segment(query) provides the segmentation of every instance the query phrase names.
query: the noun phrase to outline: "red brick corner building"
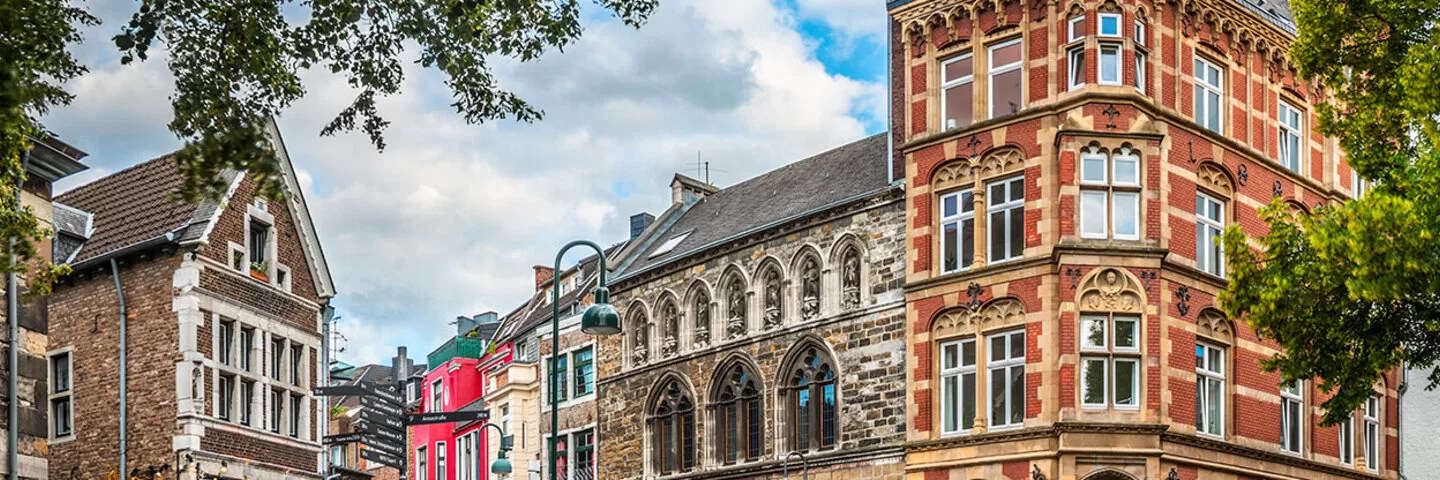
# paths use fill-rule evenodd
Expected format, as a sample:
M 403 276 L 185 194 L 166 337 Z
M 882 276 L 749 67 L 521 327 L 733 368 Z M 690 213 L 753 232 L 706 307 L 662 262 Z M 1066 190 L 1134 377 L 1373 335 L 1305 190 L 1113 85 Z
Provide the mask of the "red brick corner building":
M 1343 426 L 1319 427 L 1324 395 L 1310 381 L 1288 386 L 1256 364 L 1280 348 L 1217 310 L 1215 296 L 1227 282 L 1216 238 L 1224 226 L 1238 224 L 1254 236 L 1265 231 L 1256 211 L 1279 195 L 1299 215 L 1364 193 L 1365 183 L 1351 173 L 1335 140 L 1317 134 L 1315 112 L 1325 93 L 1300 78 L 1285 53 L 1296 35 L 1286 2 L 1279 0 L 1064 0 L 890 0 L 893 161 L 907 183 L 907 277 L 908 399 L 907 477 L 912 480 L 1013 479 L 1125 479 L 1398 478 L 1395 375 L 1375 387 L 1375 398 Z
M 74 272 L 56 287 L 50 303 L 50 366 L 71 366 L 60 373 L 74 380 L 65 393 L 74 425 L 52 434 L 49 466 L 51 478 L 102 478 L 115 470 L 148 472 L 169 465 L 178 479 L 195 479 L 196 472 L 255 480 L 319 478 L 324 405 L 310 394 L 320 381 L 322 310 L 334 293 L 331 277 L 291 163 L 272 122 L 270 132 L 279 156 L 285 199 L 272 202 L 256 195 L 257 181 L 243 172 L 225 172 L 229 190 L 219 202 L 181 203 L 172 195 L 182 181 L 172 155 L 150 160 L 60 195 L 55 202 L 85 218 L 84 227 L 59 234 L 83 240 L 76 251 L 67 253 Z M 122 428 L 120 416 L 120 324 L 123 315 L 126 331 L 127 414 Z M 120 444 L 121 428 L 128 438 Z

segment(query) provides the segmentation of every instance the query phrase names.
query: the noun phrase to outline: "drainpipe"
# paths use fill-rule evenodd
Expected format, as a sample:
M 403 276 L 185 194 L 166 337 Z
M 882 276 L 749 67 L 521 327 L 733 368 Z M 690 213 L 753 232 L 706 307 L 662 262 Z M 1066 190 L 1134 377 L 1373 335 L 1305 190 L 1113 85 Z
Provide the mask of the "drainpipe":
M 1404 467 L 1405 451 L 1403 413 L 1403 406 L 1406 393 L 1408 389 L 1408 369 L 1403 359 L 1400 363 L 1400 384 L 1397 389 L 1397 407 L 1396 411 L 1397 425 L 1397 442 L 1400 447 L 1401 452 L 1398 452 L 1396 469 L 1398 472 L 1401 480 L 1405 480 L 1406 478 Z
M 10 480 L 18 480 L 19 463 L 18 452 L 19 437 L 18 420 L 18 376 L 19 360 L 18 349 L 20 345 L 18 338 L 19 334 L 18 317 L 18 275 L 14 270 L 17 262 L 13 255 L 16 239 L 12 236 L 9 240 L 9 247 L 12 254 L 9 260 L 10 271 L 6 279 L 7 317 L 9 328 L 9 354 L 8 411 L 8 463 Z M 23 181 L 23 171 L 27 167 L 31 152 L 27 149 L 22 158 L 21 178 L 17 179 L 15 197 L 17 204 L 22 201 Z
M 127 392 L 127 355 L 126 344 L 127 310 L 121 285 L 120 274 L 116 260 L 113 256 L 110 260 L 110 264 L 115 284 L 117 301 L 119 306 L 119 471 L 121 475 L 126 475 L 127 469 Z

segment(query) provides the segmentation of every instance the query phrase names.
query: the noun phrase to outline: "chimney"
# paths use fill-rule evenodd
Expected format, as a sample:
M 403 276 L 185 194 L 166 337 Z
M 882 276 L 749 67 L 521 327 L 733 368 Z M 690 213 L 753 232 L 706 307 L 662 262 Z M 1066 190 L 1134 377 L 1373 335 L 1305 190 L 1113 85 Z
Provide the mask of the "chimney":
M 633 240 L 642 234 L 654 222 L 655 217 L 647 212 L 635 214 L 630 217 L 630 234 L 629 239 Z
M 474 319 L 462 315 L 456 317 L 456 324 L 457 336 L 463 336 L 475 328 L 477 321 Z
M 693 178 L 677 173 L 672 180 L 671 186 L 672 190 L 672 204 L 691 203 L 719 191 L 717 187 Z
M 553 268 L 539 265 L 534 265 L 535 288 L 538 292 L 544 284 L 554 278 L 555 272 Z

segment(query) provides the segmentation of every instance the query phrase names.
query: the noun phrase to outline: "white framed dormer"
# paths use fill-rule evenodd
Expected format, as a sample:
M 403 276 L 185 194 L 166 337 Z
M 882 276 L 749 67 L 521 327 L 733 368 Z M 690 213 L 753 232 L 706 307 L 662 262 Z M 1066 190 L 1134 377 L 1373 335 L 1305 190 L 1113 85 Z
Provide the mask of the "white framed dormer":
M 244 247 L 246 267 L 242 268 L 241 272 L 257 280 L 277 286 L 276 277 L 280 276 L 278 270 L 275 223 L 273 215 L 267 211 L 268 207 L 264 200 L 258 198 L 255 203 L 248 205 L 244 225 Z M 233 268 L 234 256 L 232 251 L 230 262 Z

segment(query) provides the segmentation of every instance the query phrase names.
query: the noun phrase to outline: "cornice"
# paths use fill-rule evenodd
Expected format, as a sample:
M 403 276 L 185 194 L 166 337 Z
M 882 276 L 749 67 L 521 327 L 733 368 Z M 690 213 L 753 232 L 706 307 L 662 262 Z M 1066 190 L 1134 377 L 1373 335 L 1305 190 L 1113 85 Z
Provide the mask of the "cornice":
M 693 472 L 659 477 L 667 480 L 688 480 L 693 479 L 722 480 L 779 476 L 786 468 L 784 459 L 769 459 L 767 460 L 750 462 L 733 465 L 713 467 L 707 470 L 702 467 Z M 857 448 L 815 452 L 806 452 L 804 465 L 808 465 L 811 470 L 834 465 L 858 462 L 877 463 L 882 459 L 893 458 L 903 463 L 904 447 L 899 445 L 884 445 L 875 447 Z M 805 469 L 800 461 L 790 461 L 789 472 L 793 475 Z
M 1362 479 L 1376 479 L 1385 477 L 1374 474 L 1327 464 L 1292 455 L 1240 445 L 1232 443 L 1191 434 L 1184 434 L 1172 432 L 1161 433 L 1161 442 L 1190 446 L 1213 451 L 1241 456 L 1266 462 L 1276 463 L 1316 471 L 1347 478 Z

